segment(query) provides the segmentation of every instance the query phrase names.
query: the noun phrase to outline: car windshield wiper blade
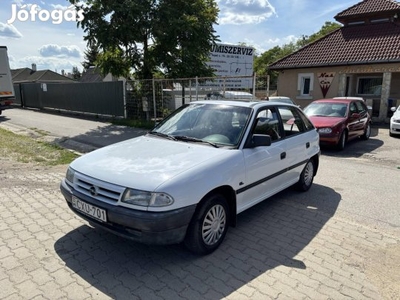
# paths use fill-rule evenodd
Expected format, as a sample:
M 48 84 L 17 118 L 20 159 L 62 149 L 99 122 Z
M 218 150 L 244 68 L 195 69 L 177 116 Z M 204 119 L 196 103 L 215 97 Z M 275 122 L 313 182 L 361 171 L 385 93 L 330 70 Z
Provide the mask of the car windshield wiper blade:
M 176 140 L 192 142 L 205 143 L 210 145 L 216 148 L 218 148 L 220 147 L 216 144 L 212 142 L 204 140 L 197 138 L 186 136 L 174 136 L 174 137 Z
M 148 134 L 154 135 L 165 138 L 173 140 L 177 141 L 175 140 L 177 140 L 174 136 L 166 134 L 159 132 L 154 131 L 150 131 Z

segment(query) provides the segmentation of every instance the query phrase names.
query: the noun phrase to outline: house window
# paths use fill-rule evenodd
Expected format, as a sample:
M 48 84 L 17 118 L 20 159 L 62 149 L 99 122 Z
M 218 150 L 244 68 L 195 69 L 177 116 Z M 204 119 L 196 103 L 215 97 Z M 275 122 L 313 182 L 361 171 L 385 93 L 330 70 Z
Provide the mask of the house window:
M 312 73 L 300 73 L 298 76 L 298 89 L 300 93 L 300 96 L 310 96 L 311 93 L 313 89 L 313 82 L 314 74 Z
M 362 95 L 370 95 L 379 96 L 381 95 L 382 83 L 382 77 L 359 77 L 358 80 L 357 94 Z

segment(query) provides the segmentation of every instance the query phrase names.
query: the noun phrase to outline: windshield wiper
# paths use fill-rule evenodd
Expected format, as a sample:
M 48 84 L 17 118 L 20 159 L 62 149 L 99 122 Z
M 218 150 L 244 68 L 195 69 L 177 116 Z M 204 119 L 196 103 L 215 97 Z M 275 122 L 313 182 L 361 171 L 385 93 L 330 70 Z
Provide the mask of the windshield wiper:
M 176 140 L 192 142 L 205 143 L 210 145 L 216 148 L 218 148 L 220 147 L 216 144 L 212 142 L 204 140 L 197 138 L 186 136 L 174 136 L 174 137 Z
M 150 132 L 147 133 L 153 135 L 154 135 L 165 138 L 176 141 L 177 140 L 174 136 L 166 134 L 159 132 L 154 131 L 150 131 Z

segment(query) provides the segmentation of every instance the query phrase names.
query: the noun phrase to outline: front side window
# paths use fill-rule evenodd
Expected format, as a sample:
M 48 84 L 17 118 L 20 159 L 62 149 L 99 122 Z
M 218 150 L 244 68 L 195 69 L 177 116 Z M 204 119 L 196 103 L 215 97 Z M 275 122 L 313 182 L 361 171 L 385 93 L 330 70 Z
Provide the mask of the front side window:
M 265 109 L 260 111 L 257 115 L 257 122 L 253 131 L 253 133 L 257 134 L 261 134 L 268 135 L 271 137 L 271 141 L 273 142 L 277 140 L 281 139 L 282 134 L 281 131 L 279 124 L 279 119 L 275 107 L 270 107 L 272 108 Z
M 311 73 L 300 73 L 298 76 L 298 89 L 300 93 L 300 96 L 310 96 L 311 93 L 313 89 L 313 79 L 314 75 Z
M 379 96 L 381 95 L 382 83 L 382 77 L 360 77 L 358 80 L 358 84 L 357 93 L 360 95 L 370 95 Z
M 367 109 L 363 103 L 359 101 L 355 102 L 355 103 L 357 107 L 357 109 L 359 113 L 363 113 L 367 111 Z

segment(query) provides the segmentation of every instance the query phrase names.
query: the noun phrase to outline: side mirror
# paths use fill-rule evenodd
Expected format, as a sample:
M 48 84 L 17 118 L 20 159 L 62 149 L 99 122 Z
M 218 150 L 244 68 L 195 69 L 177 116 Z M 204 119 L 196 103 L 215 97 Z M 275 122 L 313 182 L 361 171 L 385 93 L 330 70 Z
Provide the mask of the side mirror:
M 257 134 L 253 134 L 251 137 L 247 146 L 249 146 L 246 148 L 254 148 L 262 146 L 270 146 L 271 144 L 271 138 L 269 135 Z
M 391 111 L 394 112 L 396 111 L 396 107 L 391 107 Z

